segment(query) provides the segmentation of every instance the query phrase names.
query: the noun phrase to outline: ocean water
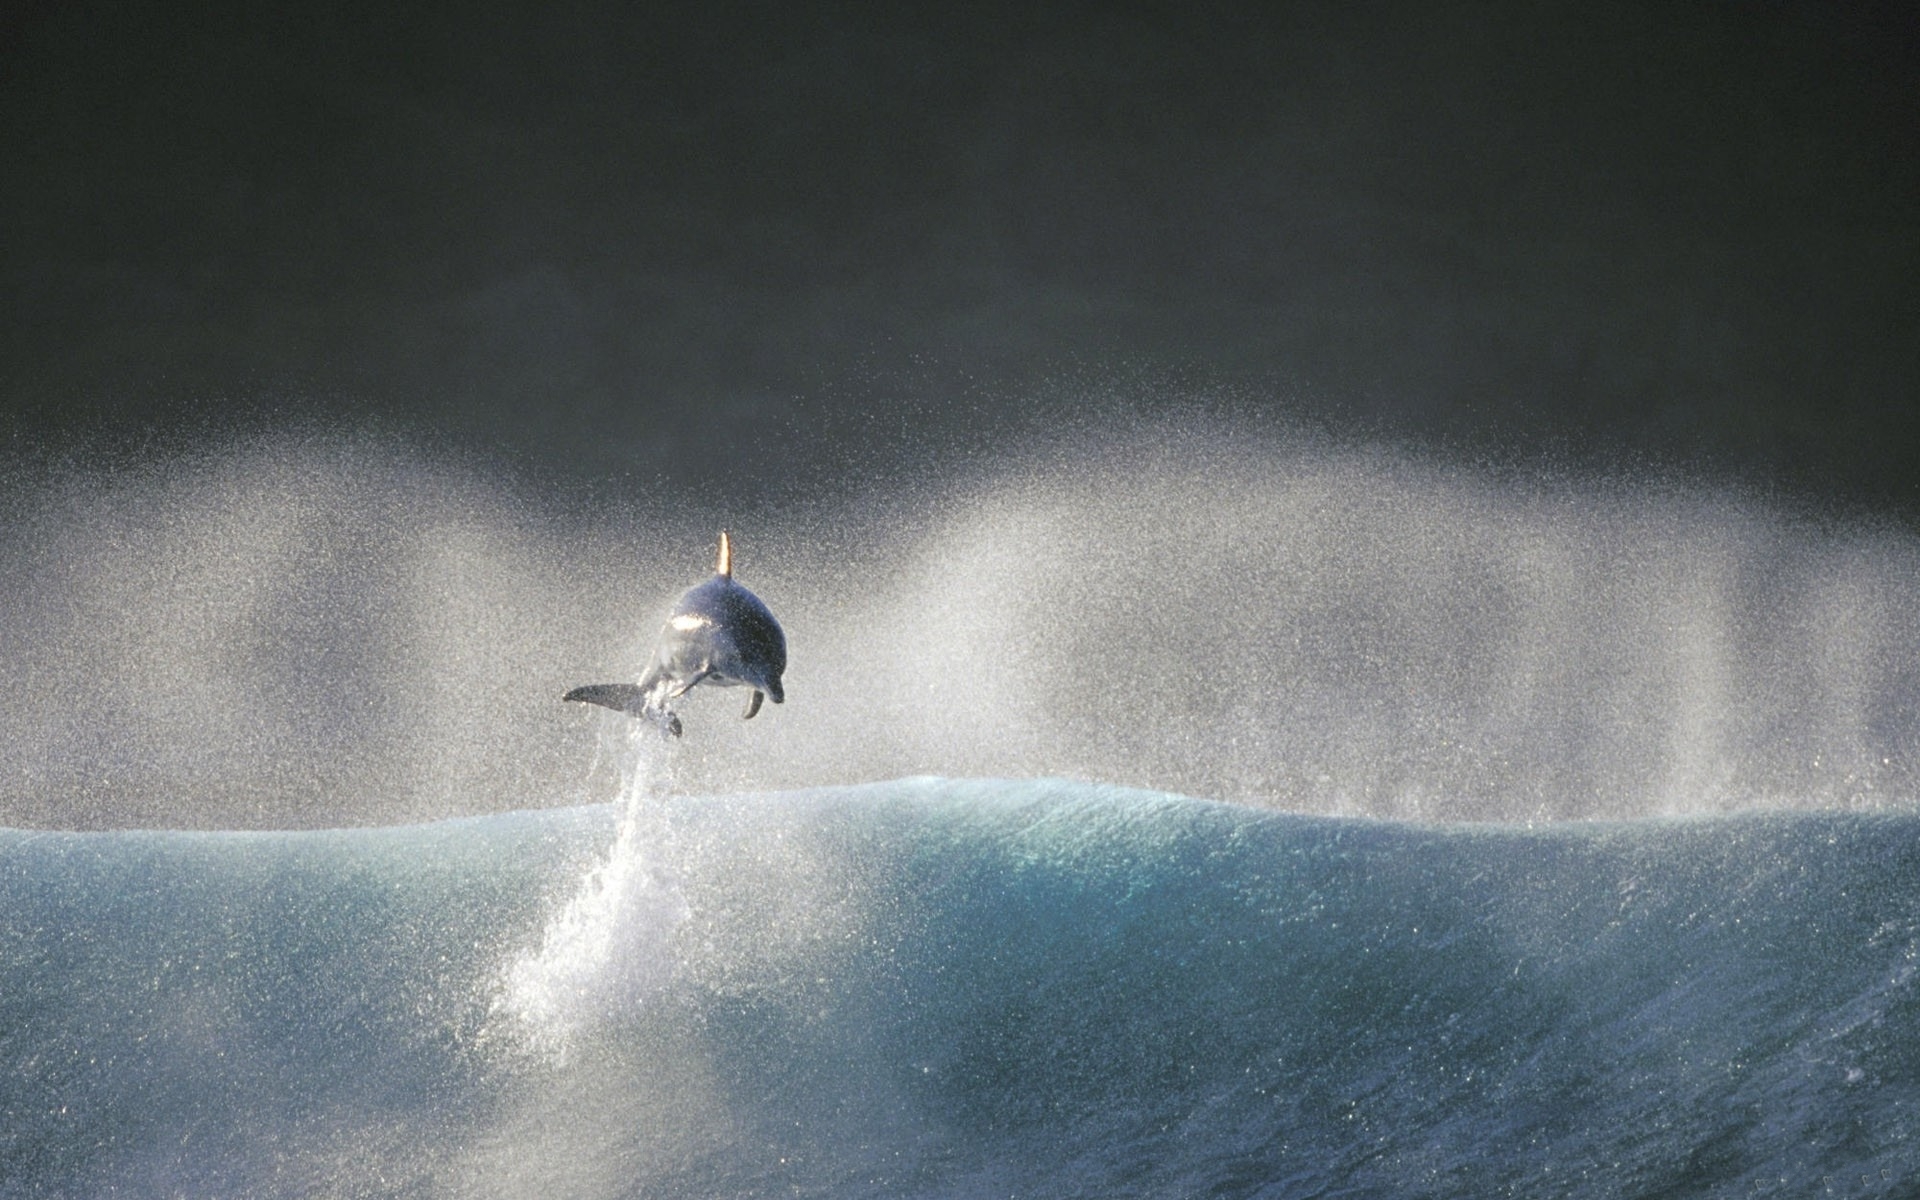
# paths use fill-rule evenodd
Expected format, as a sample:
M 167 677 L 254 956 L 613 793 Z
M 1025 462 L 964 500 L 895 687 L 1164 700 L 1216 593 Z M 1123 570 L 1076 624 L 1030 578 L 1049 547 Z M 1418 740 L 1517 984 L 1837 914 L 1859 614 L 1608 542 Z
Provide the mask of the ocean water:
M 746 512 L 688 496 L 611 507 L 378 437 L 245 439 L 134 467 L 46 466 L 0 500 L 0 1197 L 1903 1197 L 1920 1182 L 1920 542 L 1902 528 L 1657 478 L 1520 478 L 1195 422 L 1071 437 L 1023 456 Z M 672 596 L 705 573 L 718 527 L 735 530 L 739 575 L 782 617 L 792 649 L 787 702 L 741 722 L 737 692 L 688 697 L 685 738 L 666 746 L 614 715 L 558 702 L 569 686 L 635 674 Z
M 0 1197 L 1246 1196 L 1909 1196 L 1920 1171 L 1920 818 L 1800 813 L 1546 825 L 1435 825 L 1295 815 L 1076 781 L 922 778 L 734 797 L 634 794 L 610 804 L 350 831 L 5 833 L 0 849 Z

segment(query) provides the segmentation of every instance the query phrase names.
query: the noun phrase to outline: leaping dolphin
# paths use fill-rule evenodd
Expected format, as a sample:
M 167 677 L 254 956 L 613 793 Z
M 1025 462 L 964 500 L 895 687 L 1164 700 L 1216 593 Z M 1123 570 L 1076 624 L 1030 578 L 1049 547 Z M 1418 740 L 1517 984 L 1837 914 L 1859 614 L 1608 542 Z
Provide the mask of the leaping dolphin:
M 721 531 L 716 575 L 685 592 L 673 606 L 648 665 L 636 684 L 594 684 L 571 689 L 562 699 L 596 704 L 647 719 L 673 737 L 682 734 L 681 721 L 668 705 L 699 683 L 752 688 L 742 719 L 750 719 L 758 712 L 765 696 L 780 704 L 784 698 L 781 678 L 787 662 L 784 632 L 762 600 L 732 579 L 732 550 L 729 532 Z

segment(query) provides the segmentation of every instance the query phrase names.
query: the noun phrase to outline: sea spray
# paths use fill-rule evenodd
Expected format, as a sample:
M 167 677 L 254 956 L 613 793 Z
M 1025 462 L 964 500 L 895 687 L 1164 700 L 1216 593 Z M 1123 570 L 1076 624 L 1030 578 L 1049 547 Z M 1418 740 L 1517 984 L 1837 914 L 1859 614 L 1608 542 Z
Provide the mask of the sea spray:
M 531 1048 L 564 1063 L 577 1035 L 620 1013 L 664 985 L 671 975 L 670 941 L 691 913 L 672 865 L 672 831 L 663 803 L 672 786 L 673 745 L 645 724 L 608 715 L 599 738 L 600 755 L 620 772 L 619 821 L 611 848 L 580 877 L 576 891 L 548 920 L 539 947 L 520 956 L 508 966 L 494 1013 L 508 1019 Z
M 598 725 L 560 697 L 578 682 L 639 664 L 689 571 L 689 555 L 729 521 L 752 535 L 754 584 L 792 639 L 791 702 L 741 722 L 737 696 L 688 694 L 674 789 L 689 796 L 775 791 L 915 775 L 1087 778 L 1302 811 L 1438 819 L 1536 820 L 1794 807 L 1903 812 L 1920 793 L 1920 539 L 1907 529 L 1796 510 L 1768 499 L 1642 479 L 1525 478 L 1202 421 L 1130 433 L 1093 431 L 1032 454 L 934 470 L 843 507 L 825 500 L 753 516 L 704 508 L 700 497 L 566 510 L 556 498 L 397 444 L 264 439 L 141 472 L 75 476 L 30 503 L 0 535 L 0 825 L 235 828 L 388 824 L 609 798 L 613 781 L 580 776 Z M 45 703 L 76 680 L 137 678 L 141 700 L 100 719 L 95 705 Z

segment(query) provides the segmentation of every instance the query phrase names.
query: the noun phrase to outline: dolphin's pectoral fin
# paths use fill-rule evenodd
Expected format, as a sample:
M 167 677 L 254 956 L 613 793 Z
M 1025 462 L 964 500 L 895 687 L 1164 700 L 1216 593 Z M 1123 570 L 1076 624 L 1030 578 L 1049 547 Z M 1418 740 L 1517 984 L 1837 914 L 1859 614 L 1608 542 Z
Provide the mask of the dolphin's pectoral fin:
M 645 703 L 631 710 L 633 715 L 644 720 L 658 730 L 663 737 L 678 738 L 682 733 L 682 725 L 679 716 L 670 709 L 666 707 L 664 701 L 657 700 L 650 703 Z
M 760 709 L 765 696 L 759 689 L 753 689 L 747 704 L 742 719 L 752 719 Z
M 576 701 L 603 706 L 631 715 L 642 715 L 645 710 L 645 692 L 636 685 L 615 683 L 587 685 L 573 689 L 561 697 L 565 701 Z
M 713 675 L 710 665 L 702 664 L 700 668 L 664 689 L 660 702 L 677 699 L 685 694 L 698 684 Z

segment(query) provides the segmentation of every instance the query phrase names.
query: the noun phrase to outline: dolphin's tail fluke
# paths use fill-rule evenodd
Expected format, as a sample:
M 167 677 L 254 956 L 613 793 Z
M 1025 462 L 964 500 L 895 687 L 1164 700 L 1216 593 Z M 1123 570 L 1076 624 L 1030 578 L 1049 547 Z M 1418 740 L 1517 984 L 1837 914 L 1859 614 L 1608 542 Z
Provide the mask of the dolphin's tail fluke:
M 646 703 L 646 691 L 633 684 L 611 683 L 587 685 L 573 689 L 562 697 L 563 701 L 575 701 L 603 706 L 632 716 L 645 718 L 657 724 L 670 736 L 679 737 L 682 731 L 681 723 L 677 715 L 663 709 L 649 708 Z
M 719 536 L 719 546 L 716 573 L 723 578 L 731 578 L 732 570 L 732 548 L 729 532 L 723 529 Z
M 576 701 L 599 705 L 633 715 L 641 715 L 645 709 L 645 693 L 637 686 L 630 684 L 611 683 L 588 685 L 574 688 L 561 698 L 565 701 Z

